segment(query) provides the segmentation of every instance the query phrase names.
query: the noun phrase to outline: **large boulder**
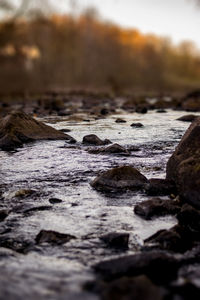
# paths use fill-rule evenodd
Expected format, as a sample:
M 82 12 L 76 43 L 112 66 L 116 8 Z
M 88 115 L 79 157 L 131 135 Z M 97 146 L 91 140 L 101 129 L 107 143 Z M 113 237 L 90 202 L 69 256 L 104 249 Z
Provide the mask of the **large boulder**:
M 182 200 L 200 209 L 200 117 L 192 123 L 180 142 L 175 151 L 169 160 L 167 164 L 167 179 L 173 180 L 175 183 Z
M 104 172 L 97 177 L 91 182 L 91 186 L 98 190 L 108 192 L 106 191 L 119 190 L 136 190 L 144 188 L 145 186 L 148 182 L 147 178 L 143 175 L 136 169 L 134 167 L 128 166 L 120 166 L 122 167 L 117 167 Z
M 169 282 L 176 278 L 179 262 L 177 258 L 169 253 L 157 250 L 139 253 L 134 255 L 120 256 L 122 257 L 102 261 L 93 266 L 96 273 L 103 279 L 107 281 L 110 281 L 124 276 L 129 277 L 133 277 L 141 275 L 145 275 L 149 277 L 153 282 L 160 284 Z
M 72 137 L 49 126 L 43 123 L 36 120 L 30 116 L 22 112 L 16 111 L 10 113 L 6 116 L 0 120 L 0 148 L 3 150 L 8 150 L 13 149 L 20 146 L 24 143 L 37 140 L 73 140 Z

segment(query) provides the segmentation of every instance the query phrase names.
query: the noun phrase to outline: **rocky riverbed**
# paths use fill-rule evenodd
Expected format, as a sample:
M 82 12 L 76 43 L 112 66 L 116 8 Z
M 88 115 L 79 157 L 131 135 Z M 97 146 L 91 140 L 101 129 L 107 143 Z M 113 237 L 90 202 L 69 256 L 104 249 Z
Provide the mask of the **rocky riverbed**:
M 185 260 L 188 264 L 193 258 L 191 253 L 186 255 L 158 252 L 154 254 L 156 274 L 153 279 L 148 275 L 152 270 L 152 266 L 147 270 L 140 266 L 133 278 L 127 279 L 127 272 L 121 270 L 121 262 L 116 260 L 116 271 L 110 271 L 110 266 L 100 266 L 103 260 L 119 259 L 124 256 L 141 255 L 134 259 L 136 265 L 140 259 L 146 267 L 152 260 L 145 254 L 143 241 L 158 231 L 171 228 L 177 223 L 176 216 L 166 215 L 148 220 L 141 218 L 134 213 L 134 207 L 143 201 L 154 198 L 148 195 L 144 187 L 138 191 L 129 189 L 124 192 L 120 190 L 106 191 L 98 191 L 89 184 L 101 173 L 109 169 L 125 165 L 137 168 L 148 180 L 154 178 L 164 179 L 166 175 L 166 164 L 189 124 L 178 120 L 185 112 L 167 110 L 162 114 L 153 110 L 145 114 L 119 112 L 100 118 L 81 113 L 70 116 L 49 116 L 37 119 L 58 130 L 68 132 L 74 139 L 63 140 L 30 142 L 10 151 L 0 151 L 0 191 L 1 195 L 0 210 L 0 299 L 91 299 L 165 299 L 170 289 L 170 299 L 186 299 L 183 290 L 194 290 L 194 297 L 199 296 L 198 263 L 190 265 L 190 273 L 186 268 Z M 110 145 L 83 143 L 83 138 L 94 133 L 103 141 L 108 140 L 123 147 L 124 151 L 104 151 Z M 148 295 L 132 296 L 132 289 L 126 298 L 120 297 L 120 293 L 125 295 L 124 287 L 134 286 L 140 291 L 147 287 Z M 172 276 L 168 279 L 155 280 L 164 270 L 156 267 L 159 262 Z M 184 280 L 188 280 L 191 286 L 182 288 Z M 121 275 L 125 276 L 122 283 L 117 281 Z M 94 270 L 102 275 L 100 282 Z M 169 196 L 160 196 L 161 200 L 169 199 Z M 121 291 L 115 296 L 116 286 Z M 144 126 L 130 126 L 140 123 Z M 177 196 L 171 193 L 171 199 Z M 103 148 L 103 151 L 96 151 Z

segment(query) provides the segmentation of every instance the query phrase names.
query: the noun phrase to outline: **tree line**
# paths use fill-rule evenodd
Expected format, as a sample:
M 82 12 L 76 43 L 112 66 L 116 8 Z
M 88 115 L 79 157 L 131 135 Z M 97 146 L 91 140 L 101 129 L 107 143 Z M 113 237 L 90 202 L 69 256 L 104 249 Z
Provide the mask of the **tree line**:
M 24 18 L 12 19 L 8 21 L 1 21 L 0 26 L 0 91 L 31 91 L 51 89 L 73 89 L 77 88 L 88 89 L 111 90 L 117 94 L 129 91 L 141 90 L 146 91 L 164 91 L 183 90 L 198 87 L 200 80 L 200 54 L 191 42 L 185 42 L 174 46 L 170 39 L 151 35 L 145 35 L 134 29 L 125 29 L 111 23 L 102 21 L 93 10 L 89 10 L 79 17 L 54 15 L 50 17 L 43 16 L 29 20 Z

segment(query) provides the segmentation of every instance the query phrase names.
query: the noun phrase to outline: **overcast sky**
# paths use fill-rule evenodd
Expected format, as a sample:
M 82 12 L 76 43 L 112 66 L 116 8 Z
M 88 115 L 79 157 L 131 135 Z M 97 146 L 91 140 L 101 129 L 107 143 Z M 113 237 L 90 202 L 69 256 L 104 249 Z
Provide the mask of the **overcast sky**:
M 191 40 L 195 42 L 200 49 L 200 6 L 198 9 L 194 1 L 190 0 L 76 0 L 81 7 L 95 6 L 103 17 L 103 18 L 108 19 L 125 27 L 135 27 L 146 33 L 154 33 L 159 35 L 170 36 L 175 43 L 185 40 Z M 66 12 L 69 8 L 69 4 L 70 0 L 57 0 L 56 3 L 59 3 L 61 11 Z

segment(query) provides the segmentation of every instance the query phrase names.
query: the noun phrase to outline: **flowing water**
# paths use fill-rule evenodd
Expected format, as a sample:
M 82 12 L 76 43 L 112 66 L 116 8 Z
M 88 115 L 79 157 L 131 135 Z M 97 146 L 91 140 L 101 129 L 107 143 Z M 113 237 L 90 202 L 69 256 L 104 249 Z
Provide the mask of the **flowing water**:
M 28 144 L 12 153 L 0 151 L 0 183 L 3 194 L 0 205 L 1 209 L 6 207 L 11 213 L 5 221 L 0 223 L 1 236 L 15 240 L 19 244 L 25 242 L 32 245 L 27 253 L 23 254 L 4 248 L 0 248 L 0 299 L 96 299 L 94 295 L 83 292 L 82 287 L 85 282 L 93 279 L 92 266 L 95 262 L 115 256 L 133 253 L 142 245 L 143 240 L 160 229 L 168 228 L 176 224 L 176 218 L 168 216 L 149 221 L 145 221 L 133 214 L 133 208 L 136 203 L 149 198 L 142 192 L 128 192 L 121 194 L 106 195 L 93 190 L 89 183 L 101 171 L 120 165 L 131 165 L 137 168 L 148 178 L 164 178 L 167 161 L 189 124 L 175 120 L 185 113 L 170 110 L 163 114 L 152 111 L 144 115 L 134 113 L 130 114 L 119 113 L 103 119 L 95 119 L 91 117 L 80 115 L 74 120 L 60 117 L 57 121 L 50 117 L 41 120 L 58 129 L 71 129 L 70 133 L 77 141 L 77 145 L 71 145 L 63 141 L 43 141 Z M 132 151 L 130 156 L 120 155 L 114 155 L 88 154 L 88 147 L 81 144 L 83 136 L 89 134 L 95 134 L 103 139 L 108 138 L 113 142 L 129 148 L 134 145 L 139 151 Z M 77 238 L 61 246 L 43 245 L 34 245 L 35 238 L 41 229 L 58 231 L 76 236 Z M 107 248 L 103 242 L 98 239 L 101 235 L 110 232 L 128 232 L 130 236 L 129 250 L 121 252 Z M 30 189 L 36 191 L 34 195 L 24 198 L 18 198 L 14 196 L 16 191 L 21 189 Z M 35 211 L 26 215 L 25 210 L 42 205 L 52 206 L 47 210 Z M 53 197 L 61 199 L 62 203 L 51 205 L 48 200 Z M 143 122 L 144 128 L 133 128 L 129 126 L 134 122 Z M 116 118 L 124 118 L 128 123 L 115 123 Z

